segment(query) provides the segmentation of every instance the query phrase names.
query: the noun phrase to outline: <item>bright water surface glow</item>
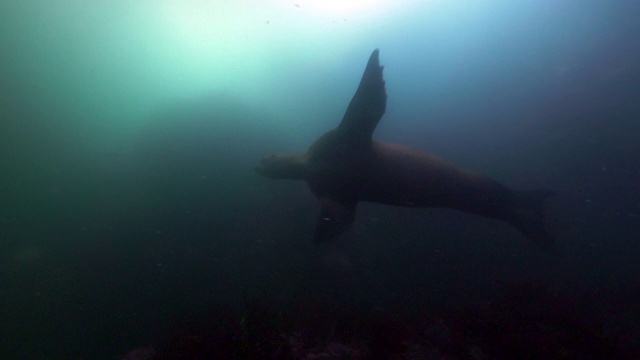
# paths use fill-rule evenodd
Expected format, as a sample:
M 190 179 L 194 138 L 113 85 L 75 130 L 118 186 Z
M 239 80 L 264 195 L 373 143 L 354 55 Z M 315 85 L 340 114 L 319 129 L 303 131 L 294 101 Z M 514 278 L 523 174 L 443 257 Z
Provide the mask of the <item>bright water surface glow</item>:
M 380 47 L 390 96 L 389 110 L 413 111 L 411 106 L 424 106 L 425 91 L 432 88 L 441 95 L 455 85 L 461 71 L 472 62 L 486 62 L 487 54 L 507 51 L 517 57 L 523 51 L 503 46 L 513 37 L 523 44 L 531 41 L 520 34 L 531 34 L 527 27 L 539 27 L 540 20 L 556 13 L 533 1 L 525 1 L 516 6 L 498 0 L 479 3 L 468 1 L 334 1 L 289 0 L 256 1 L 189 0 L 90 2 L 78 0 L 25 1 L 0 4 L 4 63 L 0 71 L 8 79 L 20 79 L 16 86 L 27 86 L 29 99 L 59 119 L 76 119 L 92 137 L 91 145 L 119 146 L 173 104 L 205 96 L 225 97 L 264 114 L 263 122 L 277 123 L 290 138 L 306 143 L 319 131 L 339 119 L 356 85 L 366 58 L 372 49 Z M 486 68 L 478 68 L 473 77 L 488 73 Z M 314 117 L 300 122 L 300 116 L 313 112 Z M 575 29 L 575 24 L 562 24 L 564 28 Z M 553 31 L 547 24 L 540 31 Z

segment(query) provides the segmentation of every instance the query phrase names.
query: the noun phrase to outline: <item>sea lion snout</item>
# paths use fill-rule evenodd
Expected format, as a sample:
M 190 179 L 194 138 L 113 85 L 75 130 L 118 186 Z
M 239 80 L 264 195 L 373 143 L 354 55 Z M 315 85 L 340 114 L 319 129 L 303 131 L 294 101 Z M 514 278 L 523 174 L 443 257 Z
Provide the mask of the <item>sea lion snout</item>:
M 255 170 L 259 175 L 271 178 L 277 179 L 286 177 L 290 170 L 291 166 L 290 159 L 286 156 L 282 154 L 271 154 L 261 159 L 260 163 L 255 167 Z
M 286 178 L 293 179 L 303 179 L 306 170 L 304 156 L 300 154 L 295 154 L 279 153 L 266 156 L 260 162 L 254 169 L 259 175 L 276 179 Z
M 263 176 L 267 176 L 267 169 L 271 159 L 272 161 L 275 156 L 275 154 L 271 154 L 261 159 L 260 163 L 256 166 L 254 168 L 255 172 Z
M 260 160 L 260 163 L 253 169 L 259 174 L 265 176 L 269 176 L 270 169 L 273 169 L 274 165 L 278 158 L 279 157 L 275 154 L 271 154 L 271 155 L 266 156 Z

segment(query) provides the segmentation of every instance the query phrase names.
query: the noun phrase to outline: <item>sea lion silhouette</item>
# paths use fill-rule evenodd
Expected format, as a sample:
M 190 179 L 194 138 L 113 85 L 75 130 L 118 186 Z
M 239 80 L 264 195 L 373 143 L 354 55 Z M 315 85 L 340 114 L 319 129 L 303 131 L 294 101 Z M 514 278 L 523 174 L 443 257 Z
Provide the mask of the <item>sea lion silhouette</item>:
M 379 63 L 379 52 L 376 48 L 371 55 L 357 90 L 349 105 L 339 126 L 318 138 L 305 154 L 276 154 L 265 157 L 255 169 L 257 173 L 267 178 L 305 180 L 321 204 L 321 211 L 315 227 L 314 240 L 319 241 L 329 241 L 343 233 L 354 221 L 357 203 L 361 201 L 408 207 L 442 207 L 456 209 L 507 222 L 544 249 L 552 249 L 554 238 L 545 230 L 544 215 L 544 202 L 553 192 L 546 190 L 515 191 L 486 176 L 461 169 L 436 156 L 399 145 L 375 141 L 370 138 L 386 109 L 386 95 L 382 69 Z

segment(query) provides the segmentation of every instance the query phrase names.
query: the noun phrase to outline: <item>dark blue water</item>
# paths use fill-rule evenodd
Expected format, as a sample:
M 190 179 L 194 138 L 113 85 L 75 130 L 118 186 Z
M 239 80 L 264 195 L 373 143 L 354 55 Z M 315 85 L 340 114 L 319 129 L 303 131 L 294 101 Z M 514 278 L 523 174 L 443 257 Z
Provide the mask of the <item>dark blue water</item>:
M 484 4 L 411 3 L 380 12 L 317 14 L 309 1 L 232 5 L 225 2 L 118 2 L 98 4 L 69 0 L 31 1 L 0 4 L 0 359 L 115 359 L 140 346 L 171 359 L 182 347 L 210 355 L 214 343 L 223 355 L 263 357 L 268 351 L 301 355 L 324 352 L 357 358 L 372 353 L 499 357 L 516 342 L 539 350 L 541 344 L 561 344 L 567 355 L 620 356 L 639 353 L 640 235 L 640 6 L 634 1 L 489 1 Z M 562 255 L 547 255 L 506 224 L 451 210 L 420 210 L 361 203 L 353 226 L 332 249 L 312 243 L 312 231 L 319 207 L 304 183 L 263 179 L 252 170 L 262 156 L 275 151 L 304 151 L 318 135 L 338 124 L 372 49 L 379 47 L 387 85 L 388 107 L 374 137 L 431 152 L 518 189 L 549 188 L 558 194 L 548 205 L 548 221 Z M 538 325 L 510 343 L 487 329 L 511 335 L 533 323 Z M 224 338 L 213 323 L 230 328 Z M 261 343 L 263 354 L 246 346 Z

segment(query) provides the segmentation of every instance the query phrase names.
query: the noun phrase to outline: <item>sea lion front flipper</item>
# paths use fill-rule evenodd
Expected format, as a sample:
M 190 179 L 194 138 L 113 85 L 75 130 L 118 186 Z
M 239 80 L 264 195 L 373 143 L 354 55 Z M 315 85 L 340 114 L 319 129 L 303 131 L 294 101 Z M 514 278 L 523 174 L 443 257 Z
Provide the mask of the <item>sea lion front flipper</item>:
M 555 249 L 555 239 L 546 229 L 545 219 L 546 201 L 555 195 L 554 192 L 547 190 L 528 190 L 524 191 L 515 191 L 513 197 L 513 206 L 507 220 L 511 224 L 543 250 L 550 253 L 557 253 L 557 249 Z
M 321 211 L 317 221 L 314 233 L 314 242 L 325 242 L 333 240 L 345 231 L 354 221 L 356 209 L 356 203 L 343 203 L 333 199 L 327 198 L 319 199 L 321 206 Z
M 339 132 L 344 134 L 351 140 L 355 142 L 370 142 L 372 134 L 386 109 L 386 98 L 385 83 L 383 77 L 383 68 L 379 63 L 379 52 L 377 48 L 371 54 L 357 90 L 350 103 L 337 130 Z

